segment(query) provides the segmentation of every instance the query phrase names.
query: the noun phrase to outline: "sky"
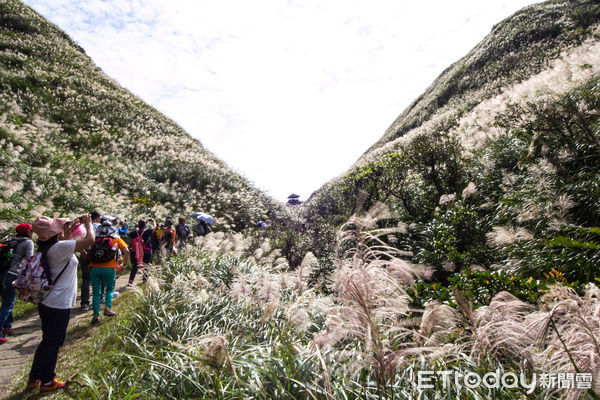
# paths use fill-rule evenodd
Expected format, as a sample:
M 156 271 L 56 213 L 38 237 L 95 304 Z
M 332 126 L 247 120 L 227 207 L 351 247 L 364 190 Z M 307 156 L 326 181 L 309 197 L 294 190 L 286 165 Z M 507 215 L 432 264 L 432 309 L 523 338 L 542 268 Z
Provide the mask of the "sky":
M 492 26 L 527 5 L 538 2 L 530 0 L 253 0 L 23 0 L 27 4 L 63 30 L 80 45 L 99 67 L 123 86 L 172 119 L 232 168 L 276 199 L 284 201 L 290 193 L 300 194 L 302 201 L 329 180 L 345 172 L 358 157 L 380 138 L 399 114 L 432 83 L 442 71 L 466 54 L 491 31 Z

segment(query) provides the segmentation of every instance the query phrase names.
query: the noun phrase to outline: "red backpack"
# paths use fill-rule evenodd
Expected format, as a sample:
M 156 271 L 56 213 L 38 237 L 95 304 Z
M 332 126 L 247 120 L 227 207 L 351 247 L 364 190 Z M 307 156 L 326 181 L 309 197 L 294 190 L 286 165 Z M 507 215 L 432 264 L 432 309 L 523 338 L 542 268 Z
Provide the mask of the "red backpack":
M 144 241 L 142 237 L 145 232 L 145 228 L 142 232 L 138 231 L 138 235 L 132 239 L 130 246 L 132 252 L 135 253 L 136 261 L 139 268 L 143 265 L 144 250 L 149 250 Z

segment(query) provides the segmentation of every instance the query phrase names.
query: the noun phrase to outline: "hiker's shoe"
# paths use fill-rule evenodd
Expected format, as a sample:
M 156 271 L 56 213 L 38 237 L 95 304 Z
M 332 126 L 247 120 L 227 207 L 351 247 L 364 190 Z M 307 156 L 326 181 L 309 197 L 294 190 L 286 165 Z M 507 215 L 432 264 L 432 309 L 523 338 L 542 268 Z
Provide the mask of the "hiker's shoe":
M 7 328 L 9 329 L 3 329 L 2 332 L 2 336 L 8 336 L 13 334 L 14 332 L 15 331 L 11 328 Z
M 40 393 L 46 393 L 57 390 L 63 388 L 66 384 L 65 382 L 55 378 L 52 382 L 48 384 L 44 384 L 40 385 Z
M 132 283 L 128 283 L 125 287 L 125 289 L 129 290 L 134 288 L 133 284 Z
M 113 299 L 117 298 L 120 294 L 119 292 L 115 291 L 113 293 Z
M 104 311 L 104 315 L 107 316 L 116 316 L 116 312 L 112 311 L 114 310 L 109 309 L 105 309 Z
M 82 304 L 80 308 L 81 311 L 89 311 L 90 307 L 89 308 L 89 304 Z
M 3 337 L 0 336 L 0 344 L 6 343 L 8 340 L 7 338 Z
M 92 325 L 97 325 L 101 324 L 101 323 L 98 316 L 93 316 L 93 317 L 90 323 Z
M 25 390 L 27 391 L 36 390 L 40 388 L 40 380 L 28 380 Z

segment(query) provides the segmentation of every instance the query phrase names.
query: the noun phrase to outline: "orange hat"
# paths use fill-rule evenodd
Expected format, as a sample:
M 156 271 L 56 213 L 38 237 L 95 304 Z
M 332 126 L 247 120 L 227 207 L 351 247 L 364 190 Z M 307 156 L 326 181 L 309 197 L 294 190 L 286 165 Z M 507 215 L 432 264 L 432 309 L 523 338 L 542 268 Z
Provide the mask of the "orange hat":
M 54 236 L 58 234 L 62 233 L 64 224 L 69 220 L 62 218 L 51 218 L 44 216 L 39 216 L 33 223 L 32 228 L 33 232 L 37 234 L 39 240 L 44 241 L 48 240 Z

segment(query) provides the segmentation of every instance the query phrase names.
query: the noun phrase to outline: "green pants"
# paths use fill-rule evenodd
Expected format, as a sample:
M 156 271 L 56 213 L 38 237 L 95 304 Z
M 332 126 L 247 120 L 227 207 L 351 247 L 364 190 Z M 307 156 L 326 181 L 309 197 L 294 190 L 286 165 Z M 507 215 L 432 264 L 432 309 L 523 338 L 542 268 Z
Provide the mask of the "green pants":
M 92 301 L 92 307 L 94 316 L 99 316 L 99 312 L 101 292 L 101 283 L 103 282 L 106 290 L 105 297 L 105 306 L 110 308 L 112 305 L 113 292 L 114 288 L 116 273 L 115 268 L 90 267 L 90 278 L 93 292 Z

